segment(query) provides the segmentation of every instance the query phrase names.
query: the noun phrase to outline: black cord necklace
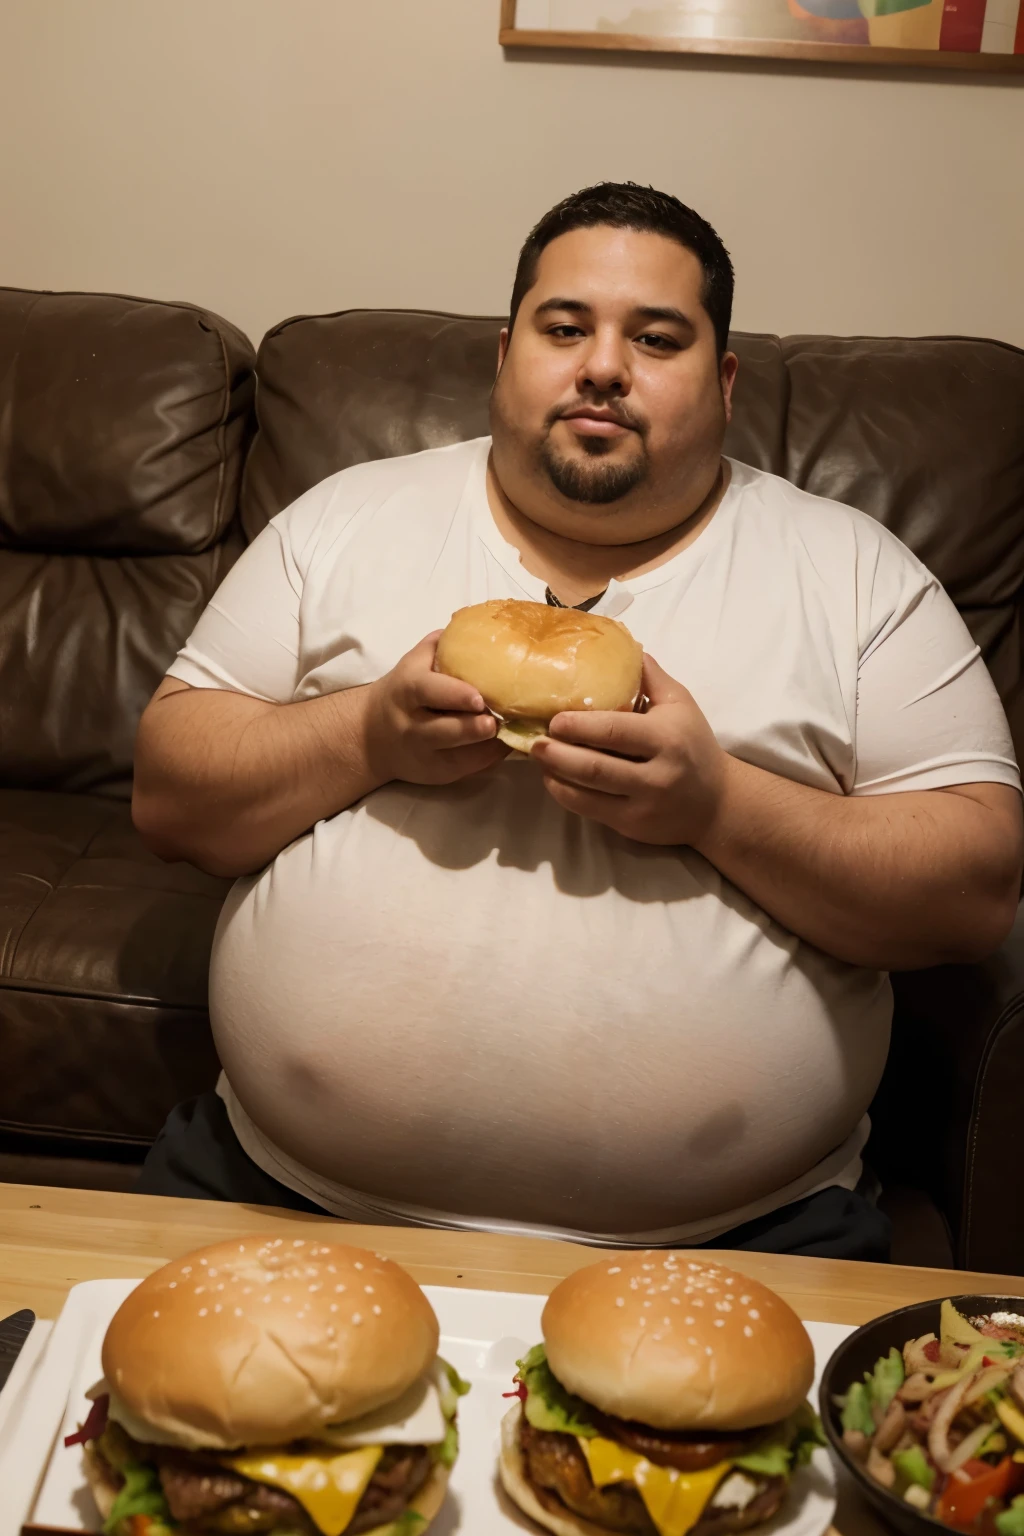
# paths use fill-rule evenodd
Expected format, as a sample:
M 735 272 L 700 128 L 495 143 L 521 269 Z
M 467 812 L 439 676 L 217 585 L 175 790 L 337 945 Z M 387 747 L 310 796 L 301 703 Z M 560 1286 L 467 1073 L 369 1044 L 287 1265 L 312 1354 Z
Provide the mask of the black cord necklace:
M 567 605 L 555 596 L 548 586 L 545 593 L 547 605 L 557 608 L 567 608 L 572 607 L 579 611 L 589 612 L 602 600 L 606 593 L 607 588 L 598 594 L 575 605 Z

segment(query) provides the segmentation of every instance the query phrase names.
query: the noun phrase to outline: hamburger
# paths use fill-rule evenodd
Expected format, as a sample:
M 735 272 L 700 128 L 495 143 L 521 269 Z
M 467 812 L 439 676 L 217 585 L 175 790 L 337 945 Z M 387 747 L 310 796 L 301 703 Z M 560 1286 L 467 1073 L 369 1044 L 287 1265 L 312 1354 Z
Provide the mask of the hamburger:
M 545 737 L 550 720 L 561 711 L 600 710 L 633 710 L 641 694 L 643 650 L 624 625 L 613 619 L 578 610 L 513 599 L 497 599 L 457 610 L 437 642 L 436 670 L 474 685 L 499 723 L 498 739 L 516 751 L 528 754 L 535 743 Z
M 605 1260 L 574 1273 L 554 1289 L 543 1311 L 541 1325 L 544 1339 L 520 1361 L 513 1394 L 520 1398 L 503 1420 L 499 1472 L 504 1489 L 517 1506 L 555 1536 L 605 1536 L 609 1532 L 651 1536 L 721 1536 L 767 1522 L 782 1505 L 791 1474 L 823 1440 L 817 1417 L 805 1399 L 814 1375 L 813 1347 L 799 1318 L 773 1291 L 723 1265 L 701 1262 L 686 1253 L 654 1251 Z
M 457 1451 L 456 1402 L 468 1388 L 437 1354 L 439 1324 L 422 1290 L 401 1267 L 375 1253 L 325 1241 L 267 1235 L 218 1243 L 175 1260 L 148 1277 L 126 1298 L 109 1325 L 102 1348 L 103 1380 L 88 1393 L 94 1404 L 84 1425 L 65 1444 L 83 1444 L 87 1478 L 108 1536 L 221 1536 L 272 1532 L 274 1536 L 419 1536 L 439 1511 Z

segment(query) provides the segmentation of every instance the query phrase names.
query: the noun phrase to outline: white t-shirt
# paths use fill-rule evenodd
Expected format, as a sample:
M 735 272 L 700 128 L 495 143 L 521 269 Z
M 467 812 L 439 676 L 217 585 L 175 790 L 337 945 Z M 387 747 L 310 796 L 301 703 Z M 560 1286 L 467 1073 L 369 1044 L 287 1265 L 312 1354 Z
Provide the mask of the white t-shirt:
M 538 765 L 516 756 L 490 771 L 441 789 L 393 782 L 303 835 L 230 893 L 214 939 L 210 1012 L 224 1072 L 220 1088 L 243 1148 L 267 1173 L 331 1211 L 353 1219 L 530 1232 L 627 1245 L 702 1240 L 833 1183 L 852 1188 L 889 1039 L 891 996 L 887 976 L 836 961 L 787 932 L 691 849 L 640 845 L 560 809 L 544 790 Z M 830 793 L 875 794 L 985 780 L 1020 785 L 1003 711 L 977 649 L 943 589 L 911 553 L 867 515 L 799 491 L 783 480 L 735 462 L 720 508 L 696 541 L 655 570 L 611 587 L 595 611 L 621 617 L 649 653 L 690 689 L 726 749 L 747 762 Z M 373 681 L 460 606 L 506 596 L 544 601 L 544 589 L 497 530 L 486 499 L 487 438 L 447 448 L 353 467 L 319 484 L 276 518 L 230 571 L 169 673 L 187 683 L 287 703 Z

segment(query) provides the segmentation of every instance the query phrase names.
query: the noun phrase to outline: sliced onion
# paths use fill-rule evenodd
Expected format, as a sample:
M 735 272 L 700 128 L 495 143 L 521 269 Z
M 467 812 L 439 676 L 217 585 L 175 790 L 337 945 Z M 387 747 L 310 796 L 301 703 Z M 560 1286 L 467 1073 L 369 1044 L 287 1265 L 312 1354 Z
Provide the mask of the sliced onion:
M 966 1396 L 976 1382 L 980 1373 L 975 1372 L 950 1389 L 935 1415 L 928 1432 L 928 1448 L 933 1460 L 940 1470 L 948 1473 L 950 1459 L 953 1453 L 948 1441 L 948 1432 L 962 1407 Z
M 940 1361 L 947 1369 L 956 1370 L 962 1365 L 969 1351 L 969 1346 L 952 1341 L 948 1341 L 940 1343 Z
M 949 1457 L 947 1471 L 955 1472 L 971 1459 L 992 1431 L 992 1425 L 987 1423 L 979 1426 L 968 1434 L 960 1444 L 954 1449 Z
M 906 1409 L 895 1397 L 890 1404 L 874 1436 L 873 1443 L 876 1449 L 883 1454 L 890 1452 L 902 1435 L 906 1425 Z
M 846 1429 L 843 1434 L 843 1443 L 851 1453 L 859 1460 L 863 1460 L 867 1457 L 869 1443 L 868 1438 L 862 1431 L 854 1429 Z
M 913 1404 L 923 1402 L 935 1389 L 932 1378 L 922 1372 L 915 1372 L 906 1378 L 897 1395 L 901 1402 Z
M 935 1341 L 936 1337 L 934 1333 L 929 1333 L 907 1343 L 904 1348 L 903 1355 L 906 1370 L 908 1374 L 922 1373 L 929 1374 L 936 1374 L 939 1365 L 924 1354 L 924 1346 Z
M 895 1483 L 895 1469 L 889 1458 L 883 1455 L 872 1445 L 868 1453 L 867 1468 L 868 1474 L 876 1481 L 886 1488 L 892 1488 Z
M 1002 1383 L 1009 1374 L 1010 1368 L 1006 1366 L 991 1366 L 982 1368 L 979 1373 L 975 1386 L 969 1391 L 964 1400 L 964 1406 L 968 1406 L 979 1400 L 987 1392 Z

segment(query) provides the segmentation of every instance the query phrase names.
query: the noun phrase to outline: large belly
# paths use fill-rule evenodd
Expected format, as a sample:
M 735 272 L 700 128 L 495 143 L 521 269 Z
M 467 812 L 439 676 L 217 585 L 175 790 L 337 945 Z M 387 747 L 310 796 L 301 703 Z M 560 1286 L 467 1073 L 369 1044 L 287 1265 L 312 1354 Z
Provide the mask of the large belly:
M 218 1050 L 237 1097 L 259 1129 L 291 1157 L 321 1176 L 379 1198 L 463 1215 L 603 1232 L 647 1231 L 719 1214 L 770 1193 L 803 1174 L 848 1134 L 865 1110 L 881 1072 L 888 1039 L 889 993 L 882 978 L 831 962 L 779 929 L 694 854 L 639 847 L 557 810 L 530 764 L 516 764 L 447 791 L 391 786 L 292 845 L 264 873 L 235 887 L 218 930 L 211 976 L 211 1004 Z

